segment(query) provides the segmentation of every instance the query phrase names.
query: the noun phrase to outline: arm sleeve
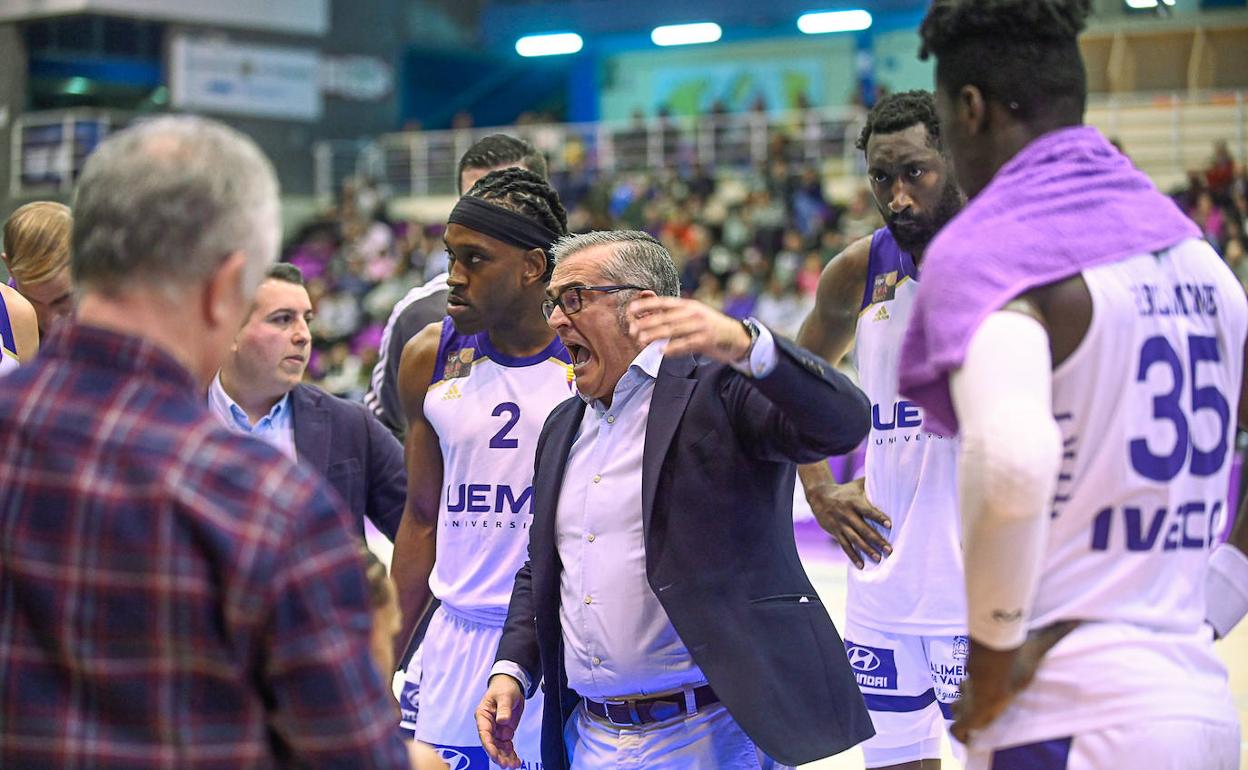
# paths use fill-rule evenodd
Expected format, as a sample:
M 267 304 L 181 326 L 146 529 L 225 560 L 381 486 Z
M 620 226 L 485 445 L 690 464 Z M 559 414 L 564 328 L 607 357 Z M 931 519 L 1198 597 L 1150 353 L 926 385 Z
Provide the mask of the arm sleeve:
M 1050 504 L 1060 463 L 1061 439 L 1051 405 L 1051 357 L 1047 332 L 1037 320 L 1018 312 L 1002 311 L 990 314 L 973 336 L 963 366 L 951 377 L 951 392 L 962 435 L 958 468 L 970 636 L 992 649 L 1010 649 L 1023 644 L 1046 545 Z
M 774 353 L 771 371 L 759 377 L 742 376 L 730 368 L 722 379 L 721 396 L 741 445 L 757 459 L 772 462 L 810 463 L 851 451 L 866 437 L 870 427 L 870 404 L 865 394 L 845 376 L 819 357 L 783 337 L 770 335 Z
M 370 455 L 367 479 L 367 516 L 379 530 L 393 543 L 402 518 L 407 492 L 407 477 L 402 444 L 371 415 L 365 412 L 363 417 L 368 435 Z
M 733 368 L 745 375 L 756 378 L 766 377 L 774 371 L 777 363 L 776 345 L 771 331 L 765 326 L 755 320 L 759 330 L 759 334 L 747 359 L 732 364 Z
M 530 677 L 523 667 L 513 661 L 505 660 L 497 660 L 489 672 L 489 678 L 500 674 L 509 676 L 516 680 L 524 693 L 526 698 L 531 697 L 535 690 Z
M 357 540 L 350 527 L 350 517 L 337 508 L 325 483 L 302 473 L 293 488 L 306 490 L 287 498 L 288 511 L 282 518 L 287 522 L 265 590 L 270 608 L 262 653 L 262 675 L 270 710 L 269 729 L 285 749 L 293 766 L 351 770 L 362 767 L 395 769 L 406 765 L 406 752 L 398 734 L 396 704 L 370 655 L 371 605 Z
M 1206 620 L 1214 629 L 1218 638 L 1225 638 L 1248 612 L 1248 557 L 1228 542 L 1218 546 L 1212 553 L 1206 578 Z

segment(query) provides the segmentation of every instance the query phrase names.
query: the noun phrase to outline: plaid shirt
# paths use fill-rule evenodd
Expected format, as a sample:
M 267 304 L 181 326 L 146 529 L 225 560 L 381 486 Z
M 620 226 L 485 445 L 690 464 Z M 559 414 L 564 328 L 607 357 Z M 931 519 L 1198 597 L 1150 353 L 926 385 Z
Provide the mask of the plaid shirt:
M 230 433 L 206 410 L 202 393 L 184 368 L 148 342 L 77 324 L 53 335 L 34 362 L 0 381 L 0 768 L 180 768 L 408 768 L 397 728 L 397 707 L 369 657 L 370 603 L 350 518 L 324 483 L 262 442 Z

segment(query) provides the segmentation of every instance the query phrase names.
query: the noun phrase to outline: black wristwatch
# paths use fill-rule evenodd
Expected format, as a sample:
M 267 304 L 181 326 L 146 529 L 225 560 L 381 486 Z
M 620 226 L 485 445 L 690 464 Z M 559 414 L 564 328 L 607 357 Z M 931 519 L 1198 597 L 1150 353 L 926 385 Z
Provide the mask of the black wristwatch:
M 760 335 L 760 328 L 757 322 L 751 317 L 741 321 L 742 325 L 750 336 L 750 343 L 745 353 L 738 361 L 748 366 L 751 357 Z

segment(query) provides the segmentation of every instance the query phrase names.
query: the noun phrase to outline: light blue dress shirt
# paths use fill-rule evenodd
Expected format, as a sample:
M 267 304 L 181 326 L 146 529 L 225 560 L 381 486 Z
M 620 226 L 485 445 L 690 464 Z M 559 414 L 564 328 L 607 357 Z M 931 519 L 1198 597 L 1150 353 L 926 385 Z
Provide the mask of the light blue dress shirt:
M 223 390 L 219 372 L 209 387 L 209 408 L 222 422 L 228 428 L 236 432 L 253 436 L 268 443 L 283 452 L 288 458 L 298 461 L 293 432 L 293 418 L 291 410 L 291 397 L 289 392 L 273 406 L 269 413 L 252 426 L 246 412 Z
M 610 407 L 590 399 L 569 454 L 556 515 L 556 543 L 563 569 L 561 575 L 560 618 L 565 650 L 565 670 L 570 688 L 582 696 L 599 700 L 651 695 L 706 683 L 705 676 L 694 662 L 647 581 L 642 506 L 642 469 L 646 427 L 654 385 L 662 363 L 665 341 L 655 341 L 640 352 L 615 387 Z M 768 328 L 759 325 L 760 333 L 748 359 L 732 365 L 747 376 L 765 377 L 776 368 L 776 345 Z M 501 660 L 491 670 L 491 676 L 505 673 L 518 681 L 526 693 L 533 689 L 529 673 L 513 661 Z

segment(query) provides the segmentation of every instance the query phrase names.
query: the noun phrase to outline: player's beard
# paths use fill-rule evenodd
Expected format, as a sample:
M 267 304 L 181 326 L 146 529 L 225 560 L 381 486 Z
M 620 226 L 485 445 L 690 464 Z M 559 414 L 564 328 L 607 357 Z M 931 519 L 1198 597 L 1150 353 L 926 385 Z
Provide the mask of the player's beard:
M 964 197 L 956 184 L 950 182 L 945 187 L 934 211 L 921 217 L 911 217 L 898 221 L 897 217 L 889 218 L 886 223 L 900 249 L 912 255 L 922 253 L 941 228 L 957 215 L 964 203 Z

